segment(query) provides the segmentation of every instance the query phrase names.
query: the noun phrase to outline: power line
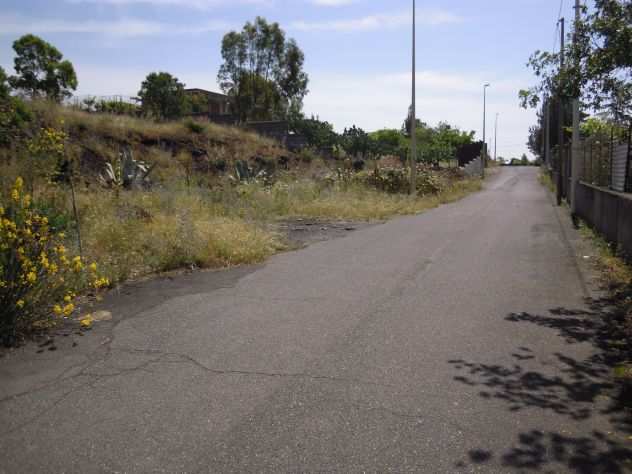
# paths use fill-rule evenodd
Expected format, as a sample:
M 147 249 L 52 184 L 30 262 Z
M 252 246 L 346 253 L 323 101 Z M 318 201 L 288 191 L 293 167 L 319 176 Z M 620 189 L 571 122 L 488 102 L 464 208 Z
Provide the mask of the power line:
M 556 29 L 554 35 L 554 42 L 553 47 L 551 51 L 553 52 L 556 50 L 558 38 L 559 28 L 559 24 L 564 6 L 564 0 L 560 0 L 560 2 L 556 23 Z

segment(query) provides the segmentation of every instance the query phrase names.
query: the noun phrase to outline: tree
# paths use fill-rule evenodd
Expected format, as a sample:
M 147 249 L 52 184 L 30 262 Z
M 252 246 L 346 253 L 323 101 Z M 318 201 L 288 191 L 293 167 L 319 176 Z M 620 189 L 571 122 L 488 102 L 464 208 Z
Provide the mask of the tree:
M 286 40 L 285 34 L 278 23 L 268 23 L 263 17 L 257 17 L 253 23 L 247 22 L 241 32 L 231 31 L 223 37 L 221 51 L 223 61 L 218 74 L 218 81 L 221 89 L 233 98 L 240 120 L 263 120 L 277 118 L 285 118 L 290 110 L 301 111 L 303 99 L 307 92 L 308 76 L 303 70 L 304 54 L 293 39 Z
M 584 7 L 584 15 L 574 31 L 573 41 L 568 41 L 564 53 L 568 60 L 565 69 L 559 70 L 560 53 L 537 51 L 530 57 L 528 65 L 540 80 L 539 84 L 529 89 L 520 91 L 520 99 L 523 107 L 537 107 L 541 95 L 564 97 L 579 97 L 585 106 L 596 111 L 606 111 L 619 120 L 629 120 L 632 116 L 632 0 L 595 0 L 595 4 L 589 15 Z
M 141 85 L 138 95 L 142 101 L 142 109 L 143 113 L 165 120 L 172 120 L 181 117 L 186 104 L 184 90 L 184 84 L 180 82 L 177 78 L 166 72 L 152 72 L 146 78 Z
M 72 95 L 72 91 L 76 90 L 78 83 L 75 71 L 71 62 L 64 60 L 62 53 L 49 43 L 34 35 L 28 34 L 20 38 L 13 43 L 13 48 L 15 52 L 14 67 L 16 74 L 10 78 L 11 86 L 31 98 L 44 98 L 58 102 Z
M 0 68 L 0 102 L 5 101 L 9 98 L 10 88 L 9 84 L 8 83 L 8 78 L 3 68 L 1 66 Z
M 305 118 L 302 114 L 291 116 L 289 123 L 290 130 L 297 134 L 304 136 L 309 146 L 316 149 L 333 148 L 338 142 L 338 135 L 334 130 L 333 125 L 328 122 L 319 120 L 313 116 L 309 119 Z
M 0 146 L 15 146 L 24 137 L 24 124 L 31 119 L 30 113 L 21 99 L 10 95 L 10 86 L 5 72 L 0 66 Z
M 350 129 L 345 128 L 341 138 L 341 143 L 343 148 L 347 154 L 353 157 L 359 156 L 364 159 L 369 154 L 372 149 L 372 144 L 368 134 L 362 129 L 353 125 Z
M 384 129 L 371 133 L 370 136 L 371 140 L 375 143 L 374 147 L 378 155 L 383 156 L 389 155 L 398 156 L 402 158 L 406 156 L 408 147 L 406 141 L 406 139 L 399 130 L 393 129 Z

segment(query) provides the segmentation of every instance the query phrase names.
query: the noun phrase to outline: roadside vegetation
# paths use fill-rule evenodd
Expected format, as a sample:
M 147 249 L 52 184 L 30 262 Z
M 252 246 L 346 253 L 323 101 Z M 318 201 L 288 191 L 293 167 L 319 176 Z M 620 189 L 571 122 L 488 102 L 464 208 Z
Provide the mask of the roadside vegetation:
M 618 364 L 615 368 L 615 375 L 624 385 L 625 393 L 630 394 L 632 389 L 632 263 L 626 259 L 609 243 L 585 224 L 581 224 L 580 230 L 583 236 L 592 242 L 597 250 L 597 266 L 604 289 L 608 292 L 609 296 L 607 303 L 611 308 L 607 323 L 611 334 L 610 343 L 613 350 L 617 349 L 618 357 Z
M 71 106 L 64 102 L 79 84 L 72 65 L 52 44 L 30 34 L 14 42 L 16 75 L 9 77 L 0 68 L 0 343 L 16 344 L 32 330 L 41 330 L 62 321 L 80 320 L 87 328 L 91 323 L 83 305 L 105 288 L 146 275 L 185 268 L 214 268 L 261 262 L 289 246 L 285 235 L 278 231 L 285 221 L 301 218 L 321 220 L 383 220 L 392 216 L 417 213 L 461 198 L 481 187 L 480 180 L 465 178 L 453 161 L 457 146 L 472 143 L 472 135 L 444 123 L 431 127 L 418 121 L 419 144 L 417 192 L 409 196 L 408 171 L 404 164 L 408 154 L 410 116 L 401 128 L 368 133 L 354 126 L 338 135 L 329 123 L 302 116 L 301 104 L 308 78 L 302 71 L 303 53 L 276 26 L 259 19 L 240 33 L 229 33 L 222 47 L 227 63 L 220 72 L 221 87 L 235 100 L 242 119 L 286 119 L 291 129 L 305 135 L 307 143 L 300 152 L 289 152 L 280 143 L 239 128 L 186 119 L 186 111 L 209 108 L 184 96 L 184 85 L 168 73 L 150 73 L 140 88 L 141 106 L 88 98 Z M 251 50 L 266 41 L 246 45 L 239 38 L 246 34 L 271 35 L 279 56 L 268 64 L 270 81 L 262 81 L 229 60 L 234 53 L 261 57 L 261 51 Z

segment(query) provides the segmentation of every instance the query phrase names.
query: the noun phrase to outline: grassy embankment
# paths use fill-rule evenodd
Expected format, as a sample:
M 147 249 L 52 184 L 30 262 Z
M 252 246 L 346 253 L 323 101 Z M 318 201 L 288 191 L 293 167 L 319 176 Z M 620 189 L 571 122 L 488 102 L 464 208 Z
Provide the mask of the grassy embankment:
M 99 262 L 100 268 L 113 283 L 142 275 L 189 266 L 216 267 L 259 262 L 287 247 L 283 236 L 274 231 L 274 223 L 287 218 L 306 217 L 330 220 L 380 220 L 396 215 L 417 213 L 460 198 L 481 188 L 480 181 L 460 178 L 453 173 L 429 174 L 436 192 L 413 198 L 401 193 L 387 193 L 370 186 L 362 176 L 345 170 L 343 162 L 326 162 L 308 155 L 294 156 L 273 142 L 242 130 L 210 124 L 174 123 L 156 123 L 129 117 L 91 114 L 50 105 L 32 104 L 34 120 L 26 136 L 35 137 L 42 128 L 50 127 L 66 132 L 65 154 L 76 164 L 75 186 L 84 256 L 89 260 Z M 0 180 L 4 191 L 17 176 L 22 175 L 30 184 L 37 207 L 45 212 L 59 229 L 66 230 L 69 246 L 77 248 L 69 186 L 51 183 L 46 168 L 26 152 L 16 149 L 6 153 Z M 98 183 L 98 177 L 108 162 L 115 163 L 122 146 L 131 149 L 135 158 L 155 167 L 151 174 L 152 186 L 146 189 L 106 189 Z M 256 171 L 265 170 L 266 174 L 245 180 L 236 180 L 235 163 L 245 161 Z

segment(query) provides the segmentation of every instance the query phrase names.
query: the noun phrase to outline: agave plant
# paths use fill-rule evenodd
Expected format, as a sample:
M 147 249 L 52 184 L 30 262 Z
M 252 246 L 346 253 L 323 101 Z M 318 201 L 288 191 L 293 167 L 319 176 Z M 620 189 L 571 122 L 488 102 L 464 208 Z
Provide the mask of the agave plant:
M 99 182 L 105 187 L 116 189 L 132 189 L 150 185 L 149 176 L 156 164 L 150 166 L 143 162 L 134 159 L 131 150 L 126 146 L 119 154 L 118 159 L 113 163 L 109 162 L 105 166 L 104 174 L 99 175 Z

